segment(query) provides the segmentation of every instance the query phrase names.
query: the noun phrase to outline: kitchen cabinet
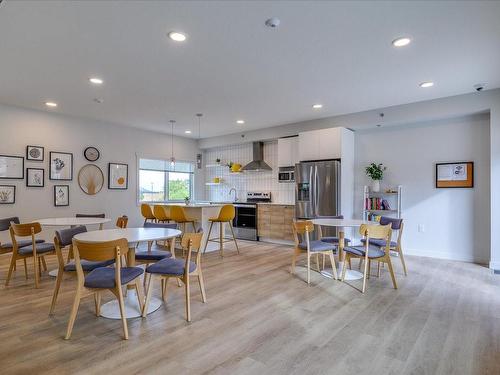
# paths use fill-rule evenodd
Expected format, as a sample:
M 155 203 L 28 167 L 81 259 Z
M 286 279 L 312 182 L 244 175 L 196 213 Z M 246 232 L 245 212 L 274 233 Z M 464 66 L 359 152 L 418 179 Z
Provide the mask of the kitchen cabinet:
M 347 129 L 338 127 L 334 128 L 322 129 L 304 132 L 299 133 L 299 157 L 300 161 L 322 160 L 337 159 L 341 159 L 341 154 L 342 132 Z
M 286 241 L 293 241 L 292 223 L 295 216 L 295 205 L 260 204 L 258 204 L 258 237 L 264 239 L 271 239 Z
M 278 141 L 278 167 L 289 167 L 294 165 L 299 162 L 298 152 L 299 146 L 299 139 L 298 135 L 293 137 L 279 138 Z

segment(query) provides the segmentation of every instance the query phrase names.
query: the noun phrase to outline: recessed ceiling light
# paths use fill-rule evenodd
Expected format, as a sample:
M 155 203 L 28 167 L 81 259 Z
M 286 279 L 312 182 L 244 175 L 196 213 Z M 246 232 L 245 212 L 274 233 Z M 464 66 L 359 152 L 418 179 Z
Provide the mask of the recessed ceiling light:
M 103 80 L 99 78 L 95 77 L 91 77 L 90 79 L 89 77 L 89 81 L 93 84 L 99 85 L 103 84 Z
M 320 109 L 324 106 L 321 104 L 315 104 L 311 107 L 314 109 Z
M 192 133 L 191 130 L 187 130 L 186 129 L 185 134 L 191 134 Z
M 243 124 L 246 122 L 243 120 L 237 120 L 236 123 L 239 124 Z
M 184 33 L 172 31 L 168 33 L 169 38 L 177 42 L 181 42 L 186 40 L 187 38 L 187 37 Z
M 406 46 L 411 43 L 411 39 L 407 37 L 401 37 L 392 41 L 392 45 L 395 47 L 401 47 Z
M 53 107 L 53 108 L 57 107 L 57 103 L 48 101 L 49 102 L 45 102 L 45 105 L 48 107 Z
M 419 86 L 423 88 L 428 88 L 433 86 L 435 84 L 431 81 L 426 81 L 419 84 Z

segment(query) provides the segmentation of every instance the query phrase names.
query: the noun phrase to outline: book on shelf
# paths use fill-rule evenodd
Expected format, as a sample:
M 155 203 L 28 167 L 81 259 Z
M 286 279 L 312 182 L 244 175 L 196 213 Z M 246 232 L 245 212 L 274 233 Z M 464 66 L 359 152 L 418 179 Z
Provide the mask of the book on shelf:
M 368 210 L 391 210 L 391 206 L 388 200 L 379 198 L 371 197 L 373 198 L 366 198 L 365 203 L 365 209 Z

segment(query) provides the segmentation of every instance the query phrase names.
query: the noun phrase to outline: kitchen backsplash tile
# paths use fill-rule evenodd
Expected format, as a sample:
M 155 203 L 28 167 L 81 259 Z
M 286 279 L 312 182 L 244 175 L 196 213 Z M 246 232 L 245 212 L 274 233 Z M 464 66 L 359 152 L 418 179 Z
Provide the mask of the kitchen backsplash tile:
M 278 148 L 277 141 L 264 142 L 264 160 L 272 167 L 272 171 L 251 172 L 239 173 L 230 173 L 229 168 L 225 166 L 228 162 L 238 163 L 243 166 L 252 160 L 252 143 L 207 149 L 204 154 L 204 159 L 207 165 L 214 165 L 218 157 L 221 161 L 221 166 L 206 168 L 205 173 L 206 182 L 212 182 L 215 177 L 220 177 L 224 183 L 220 185 L 213 185 L 205 186 L 205 196 L 207 200 L 216 201 L 228 201 L 234 198 L 234 193 L 229 197 L 229 192 L 231 188 L 236 188 L 239 200 L 245 200 L 247 191 L 260 191 L 271 192 L 272 201 L 277 203 L 294 204 L 295 185 L 292 183 L 278 183 L 278 168 L 277 164 L 278 156 Z

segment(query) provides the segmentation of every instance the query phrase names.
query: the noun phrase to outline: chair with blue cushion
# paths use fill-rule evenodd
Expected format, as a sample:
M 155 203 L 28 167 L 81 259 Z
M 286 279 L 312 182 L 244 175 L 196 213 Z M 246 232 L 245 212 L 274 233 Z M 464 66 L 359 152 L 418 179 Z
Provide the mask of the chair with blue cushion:
M 64 264 L 64 260 L 62 252 L 63 248 L 69 247 L 68 251 L 73 252 L 72 240 L 75 235 L 87 232 L 86 226 L 79 226 L 69 229 L 65 229 L 55 232 L 54 244 L 58 261 L 58 271 L 50 309 L 49 315 L 53 314 L 55 307 L 61 283 L 63 279 L 64 275 L 71 275 L 76 276 L 76 265 L 74 261 Z M 83 260 L 81 262 L 83 271 L 87 273 L 99 267 L 106 267 L 114 263 L 114 259 L 96 262 Z
M 45 256 L 51 255 L 55 255 L 55 249 L 54 244 L 43 242 L 41 243 L 34 237 L 42 231 L 41 225 L 38 222 L 22 224 L 16 224 L 12 222 L 9 228 L 13 247 L 11 261 L 5 286 L 8 286 L 12 275 L 12 272 L 17 261 L 22 259 L 25 263 L 27 258 L 33 257 L 35 280 L 35 288 L 39 288 L 39 282 L 42 272 L 42 264 L 45 271 L 47 270 L 45 259 Z M 20 247 L 20 244 L 24 244 L 22 240 L 18 240 L 17 237 L 26 238 L 30 238 L 28 245 Z
M 402 249 L 401 241 L 403 229 L 403 219 L 399 218 L 394 218 L 383 216 L 380 219 L 380 225 L 386 225 L 391 224 L 391 229 L 394 231 L 398 231 L 397 240 L 390 242 L 390 250 L 398 253 L 400 259 L 403 267 L 404 275 L 407 276 L 407 270 Z M 376 239 L 370 239 L 370 245 L 382 248 L 386 245 L 383 243 L 383 241 Z M 378 275 L 380 278 L 380 267 L 381 263 L 378 263 Z M 365 239 L 361 239 L 362 243 L 364 243 Z M 361 267 L 361 261 L 360 264 Z
M 74 253 L 77 278 L 77 285 L 73 304 L 69 320 L 65 340 L 70 338 L 78 310 L 81 298 L 94 294 L 95 301 L 96 315 L 100 316 L 100 299 L 101 293 L 105 290 L 111 291 L 118 298 L 124 334 L 124 339 L 128 339 L 128 332 L 123 295 L 123 287 L 130 285 L 134 286 L 137 294 L 139 305 L 142 312 L 143 302 L 142 286 L 140 285 L 139 278 L 144 272 L 142 268 L 138 267 L 121 267 L 121 256 L 128 253 L 129 249 L 127 240 L 124 238 L 112 241 L 93 243 L 88 243 L 79 241 L 73 238 L 73 249 Z M 98 267 L 86 274 L 83 267 L 83 261 L 100 262 L 105 262 L 112 258 L 115 263 L 115 267 Z
M 397 285 L 390 257 L 390 244 L 392 232 L 391 225 L 372 225 L 362 224 L 360 228 L 359 232 L 365 240 L 363 245 L 359 246 L 348 246 L 344 247 L 345 259 L 342 271 L 342 280 L 344 282 L 347 264 L 352 258 L 364 260 L 364 267 L 362 288 L 361 292 L 364 293 L 366 286 L 366 281 L 369 276 L 369 268 L 372 261 L 387 263 L 391 276 L 394 288 L 397 289 Z M 370 240 L 374 239 L 384 241 L 386 246 L 382 247 L 370 246 Z
M 295 243 L 294 253 L 292 260 L 291 273 L 294 274 L 297 257 L 304 252 L 307 256 L 307 283 L 310 284 L 310 260 L 313 255 L 315 255 L 318 269 L 318 273 L 320 271 L 319 264 L 319 255 L 326 255 L 330 260 L 334 277 L 337 280 L 337 274 L 334 257 L 334 253 L 337 247 L 336 245 L 319 240 L 310 240 L 310 233 L 314 231 L 314 224 L 310 221 L 295 221 L 292 225 Z M 304 238 L 304 240 L 300 242 L 300 237 Z
M 197 276 L 203 303 L 207 302 L 201 266 L 201 242 L 203 235 L 202 231 L 197 233 L 184 233 L 181 242 L 182 247 L 187 250 L 187 255 L 185 260 L 181 259 L 169 258 L 164 259 L 147 267 L 145 272 L 148 276 L 148 284 L 146 297 L 142 317 L 146 316 L 154 282 L 157 277 L 161 280 L 162 298 L 166 302 L 167 294 L 167 283 L 169 278 L 174 278 L 183 282 L 185 286 L 186 312 L 186 321 L 191 322 L 190 297 L 190 276 Z
M 170 247 L 171 251 L 164 250 L 165 246 L 156 245 L 153 251 L 153 241 L 148 241 L 148 247 L 147 251 L 141 251 L 140 252 L 138 248 L 135 255 L 136 262 L 142 263 L 148 265 L 166 258 L 175 257 L 175 253 L 174 249 L 175 243 L 175 238 L 170 239 Z M 178 224 L 174 223 L 154 223 L 146 222 L 144 224 L 144 228 L 161 228 L 176 229 Z
M 318 229 L 319 237 L 322 241 L 338 245 L 340 240 L 338 236 L 322 236 L 322 229 L 320 225 L 318 225 Z M 344 215 L 340 215 L 336 216 L 319 216 L 315 218 L 319 219 L 344 219 Z M 346 245 L 350 245 L 348 244 L 352 241 L 348 238 L 344 238 L 344 244 Z

